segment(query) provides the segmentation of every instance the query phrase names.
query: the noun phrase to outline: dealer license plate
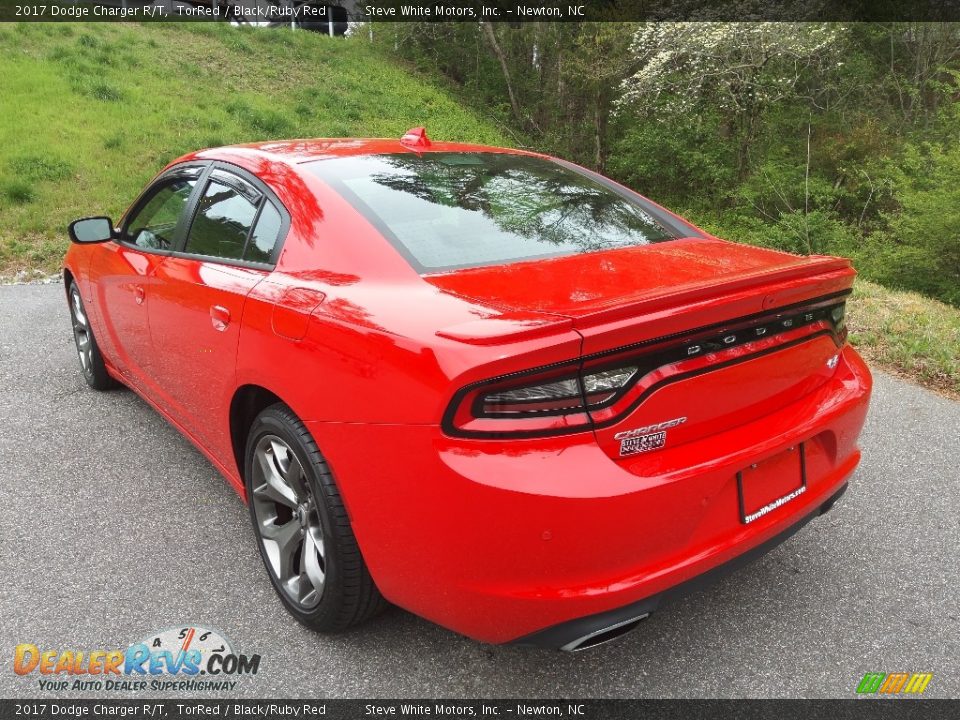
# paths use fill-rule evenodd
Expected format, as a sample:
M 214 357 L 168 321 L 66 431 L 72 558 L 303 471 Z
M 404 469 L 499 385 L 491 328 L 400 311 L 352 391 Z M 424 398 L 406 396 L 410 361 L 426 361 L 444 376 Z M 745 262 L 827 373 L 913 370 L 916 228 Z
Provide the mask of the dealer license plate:
M 806 468 L 804 443 L 795 446 L 761 462 L 754 464 L 737 473 L 740 519 L 745 525 L 753 522 L 787 504 L 806 492 Z

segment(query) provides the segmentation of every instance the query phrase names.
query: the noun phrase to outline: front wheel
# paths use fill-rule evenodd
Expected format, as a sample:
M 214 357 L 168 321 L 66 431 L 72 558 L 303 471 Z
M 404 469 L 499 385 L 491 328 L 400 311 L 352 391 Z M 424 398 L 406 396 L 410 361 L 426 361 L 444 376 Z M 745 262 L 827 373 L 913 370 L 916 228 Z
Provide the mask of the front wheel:
M 263 411 L 254 421 L 247 439 L 244 475 L 251 518 L 262 558 L 275 590 L 288 611 L 303 625 L 321 632 L 338 632 L 360 623 L 382 610 L 386 604 L 375 585 L 364 562 L 339 493 L 328 466 L 305 426 L 286 405 L 276 404 Z
M 110 389 L 118 385 L 108 373 L 101 353 L 98 346 L 78 288 L 75 282 L 71 282 L 68 290 L 69 304 L 74 337 L 83 377 L 91 388 L 102 391 Z

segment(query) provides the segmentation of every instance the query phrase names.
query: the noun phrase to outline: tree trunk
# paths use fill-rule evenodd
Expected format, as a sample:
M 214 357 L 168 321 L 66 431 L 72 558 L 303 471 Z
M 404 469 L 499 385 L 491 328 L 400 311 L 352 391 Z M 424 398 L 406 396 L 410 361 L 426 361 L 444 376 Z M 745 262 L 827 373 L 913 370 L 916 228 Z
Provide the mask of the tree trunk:
M 754 103 L 747 101 L 741 114 L 738 131 L 739 138 L 737 158 L 737 180 L 742 183 L 750 172 L 750 154 L 758 125 L 758 117 L 760 110 Z
M 487 22 L 481 23 L 485 36 L 500 64 L 506 85 L 511 106 L 514 116 L 518 121 L 522 121 L 520 108 L 514 93 L 507 60 L 496 38 L 492 25 Z
M 598 87 L 595 94 L 594 117 L 594 131 L 595 169 L 600 172 L 604 172 L 605 160 L 604 144 L 603 140 L 604 134 L 603 95 L 602 90 Z

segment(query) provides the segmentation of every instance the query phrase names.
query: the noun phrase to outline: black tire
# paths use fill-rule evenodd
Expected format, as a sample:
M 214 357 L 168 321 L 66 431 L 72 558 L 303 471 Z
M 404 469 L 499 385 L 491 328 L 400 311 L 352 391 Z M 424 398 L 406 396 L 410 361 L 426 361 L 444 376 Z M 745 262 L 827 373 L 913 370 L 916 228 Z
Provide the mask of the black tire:
M 262 411 L 253 422 L 246 442 L 244 474 L 250 514 L 262 560 L 275 590 L 289 613 L 304 626 L 323 633 L 341 632 L 366 620 L 382 611 L 387 605 L 369 573 L 352 530 L 348 516 L 329 468 L 308 430 L 288 407 L 278 403 Z M 322 589 L 317 592 L 318 569 L 322 571 Z
M 71 281 L 68 290 L 68 301 L 76 346 L 83 376 L 89 386 L 97 391 L 105 391 L 115 387 L 119 384 L 109 375 L 94 335 L 83 301 L 76 283 Z

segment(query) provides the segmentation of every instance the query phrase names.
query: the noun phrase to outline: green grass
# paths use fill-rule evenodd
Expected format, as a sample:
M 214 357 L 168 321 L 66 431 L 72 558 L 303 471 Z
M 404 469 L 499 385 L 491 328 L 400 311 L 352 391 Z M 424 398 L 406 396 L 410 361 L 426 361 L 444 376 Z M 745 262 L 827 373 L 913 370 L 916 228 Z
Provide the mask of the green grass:
M 869 362 L 918 381 L 949 396 L 960 399 L 960 309 L 915 293 L 896 291 L 858 278 L 849 306 L 848 319 L 851 341 Z
M 0 258 L 0 276 L 22 268 L 55 271 L 66 247 L 66 223 L 88 213 L 118 217 L 147 181 L 169 161 L 189 151 L 217 145 L 291 137 L 399 137 L 408 127 L 425 124 L 433 138 L 510 145 L 509 137 L 493 123 L 464 107 L 449 84 L 386 58 L 363 38 L 332 39 L 317 33 L 231 27 L 225 24 L 99 24 L 77 25 L 38 23 L 0 26 Z

